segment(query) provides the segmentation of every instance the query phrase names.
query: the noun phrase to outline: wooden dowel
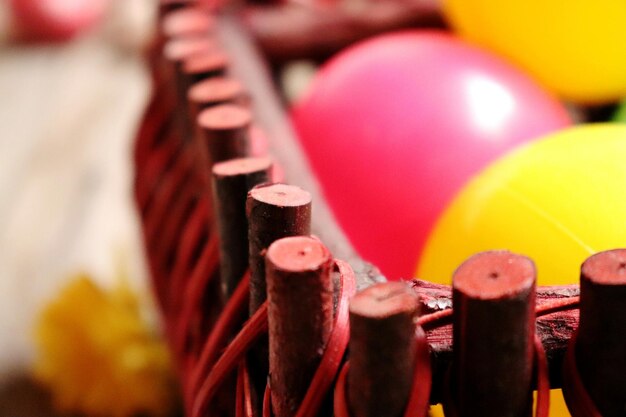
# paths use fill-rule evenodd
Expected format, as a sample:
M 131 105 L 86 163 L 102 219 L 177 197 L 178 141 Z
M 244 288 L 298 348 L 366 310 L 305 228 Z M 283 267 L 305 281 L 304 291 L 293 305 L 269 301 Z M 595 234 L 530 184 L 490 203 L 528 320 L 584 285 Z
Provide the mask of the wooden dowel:
M 178 17 L 180 12 L 187 9 L 193 9 L 197 8 L 197 2 L 188 0 L 176 0 L 174 1 L 163 1 L 159 2 L 157 14 L 157 32 L 149 51 L 148 57 L 152 71 L 159 71 L 162 64 L 161 59 L 162 57 L 161 52 L 166 41 L 175 37 L 182 36 L 189 34 L 197 34 L 197 31 L 188 31 L 188 26 L 197 27 L 197 22 L 189 22 L 186 16 L 189 13 L 182 13 L 182 17 Z M 215 22 L 213 22 L 212 29 L 215 30 Z
M 580 286 L 580 322 L 575 347 L 576 361 L 581 379 L 591 398 L 602 416 L 615 417 L 626 415 L 626 249 L 620 249 L 598 253 L 589 258 L 582 264 Z
M 188 108 L 187 115 L 194 120 L 198 120 L 198 116 L 203 110 L 223 104 L 234 104 L 247 106 L 245 101 L 239 99 L 239 94 L 244 95 L 243 90 L 243 86 L 237 81 L 233 79 L 220 77 L 212 77 L 196 83 L 190 87 L 187 93 Z M 194 123 L 194 131 L 193 138 L 196 142 L 200 150 L 197 157 L 199 165 L 198 169 L 201 176 L 207 166 L 211 166 L 212 163 L 208 154 L 209 151 L 204 143 L 205 134 L 198 123 Z M 252 150 L 253 142 L 253 137 L 250 135 L 250 144 L 246 146 Z
M 165 44 L 163 50 L 163 55 L 166 61 L 170 63 L 174 68 L 176 72 L 180 72 L 181 70 L 182 63 L 197 54 L 211 51 L 218 47 L 214 39 L 207 36 L 194 36 L 192 37 L 186 37 L 170 39 Z
M 387 32 L 403 29 L 415 29 L 416 27 L 443 28 L 445 24 L 440 11 L 441 7 L 439 1 L 409 0 L 378 0 L 361 3 L 359 8 L 349 7 L 348 3 L 339 2 L 331 7 L 317 7 L 313 3 L 308 6 L 295 2 L 288 2 L 272 7 L 247 7 L 242 14 L 244 24 L 266 56 L 272 63 L 283 62 L 295 59 L 323 59 L 360 40 Z
M 415 362 L 415 320 L 418 313 L 419 304 L 417 295 L 410 286 L 402 282 L 389 282 L 376 284 L 356 294 L 350 302 L 350 366 L 348 374 L 347 397 L 353 417 L 401 417 L 405 410 L 412 385 Z
M 247 214 L 249 226 L 249 253 L 251 274 L 250 293 L 250 314 L 254 313 L 263 303 L 266 299 L 266 286 L 264 253 L 272 242 L 278 239 L 286 237 L 310 234 L 311 216 L 311 197 L 309 193 L 295 186 L 283 184 L 259 185 L 250 191 L 247 198 Z
M 207 157 L 211 164 L 235 158 L 247 156 L 249 147 L 249 132 L 252 116 L 251 111 L 245 107 L 229 104 L 225 104 L 206 109 L 200 112 L 197 118 L 197 122 L 200 136 L 199 140 L 202 144 Z
M 537 286 L 536 297 L 537 308 L 541 311 L 548 306 L 563 304 L 570 306 L 555 310 L 551 307 L 552 313 L 540 316 L 536 321 L 536 331 L 546 351 L 551 387 L 559 389 L 562 385 L 563 361 L 571 336 L 578 327 L 578 305 L 579 285 L 567 285 L 565 286 Z M 446 376 L 453 359 L 452 338 L 452 324 L 432 328 L 426 327 L 431 351 L 433 382 L 431 397 L 434 403 L 441 402 L 447 389 Z M 433 283 L 421 280 L 414 280 L 410 283 L 418 293 L 420 300 L 420 317 L 436 313 L 442 313 L 450 309 L 452 305 L 452 296 L 450 286 Z
M 195 56 L 213 52 L 217 47 L 216 40 L 207 36 L 194 36 L 171 39 L 166 42 L 163 48 L 163 55 L 165 59 L 165 66 L 164 71 L 170 82 L 171 93 L 178 104 L 176 114 L 179 132 L 185 140 L 189 139 L 191 135 L 195 130 L 195 124 L 191 124 L 188 116 L 185 111 L 187 107 L 187 91 L 190 84 L 183 72 L 183 65 L 185 61 Z
M 534 350 L 535 316 L 535 290 L 536 274 L 533 262 L 528 258 L 505 251 L 493 251 L 476 254 L 463 263 L 456 271 L 453 278 L 453 304 L 454 308 L 453 341 L 454 358 L 452 369 L 452 400 L 459 417 L 469 416 L 494 417 L 529 417 L 532 410 L 532 385 Z
M 306 236 L 310 235 L 311 219 L 311 195 L 299 187 L 283 184 L 258 185 L 248 193 L 246 207 L 249 229 L 250 302 L 249 311 L 251 316 L 265 302 L 267 295 L 265 260 L 265 253 L 267 249 L 274 241 L 286 237 L 302 235 Z M 268 338 L 263 338 L 248 355 L 249 359 L 252 397 L 255 410 L 260 411 L 266 379 L 269 371 L 268 355 Z
M 216 216 L 220 241 L 220 278 L 221 294 L 223 302 L 229 299 L 248 267 L 248 224 L 246 214 L 246 202 L 248 191 L 255 186 L 270 181 L 271 160 L 267 158 L 243 158 L 241 159 L 234 159 L 218 163 L 213 166 L 213 203 Z
M 184 135 L 187 140 L 191 141 L 199 135 L 198 125 L 196 122 L 201 109 L 197 106 L 191 106 L 189 99 L 189 92 L 192 86 L 199 81 L 222 76 L 226 73 L 228 62 L 226 55 L 216 47 L 212 49 L 203 51 L 193 55 L 182 61 L 180 73 L 176 74 L 176 85 L 179 102 L 178 112 L 182 113 L 182 117 L 184 125 Z
M 161 27 L 161 31 L 162 35 L 169 39 L 177 37 L 197 36 L 200 35 L 205 36 L 214 31 L 216 23 L 215 18 L 205 9 L 195 5 L 181 7 L 165 15 L 162 20 Z
M 272 390 L 272 409 L 275 417 L 293 417 L 302 401 L 322 356 L 332 329 L 333 313 L 333 284 L 331 275 L 332 259 L 330 253 L 319 240 L 309 237 L 298 236 L 285 238 L 275 241 L 268 249 L 266 259 L 267 288 L 268 292 L 269 361 L 270 369 L 270 382 Z
M 244 87 L 238 80 L 227 77 L 215 77 L 198 82 L 192 85 L 188 92 L 187 96 L 191 114 L 198 114 L 204 109 L 218 105 L 230 103 L 245 106 L 249 105 L 249 97 Z
M 227 55 L 221 50 L 217 48 L 211 51 L 208 51 L 195 55 L 184 61 L 182 66 L 182 70 L 185 75 L 190 87 L 191 85 L 208 78 L 221 76 L 225 75 L 229 65 L 229 60 Z

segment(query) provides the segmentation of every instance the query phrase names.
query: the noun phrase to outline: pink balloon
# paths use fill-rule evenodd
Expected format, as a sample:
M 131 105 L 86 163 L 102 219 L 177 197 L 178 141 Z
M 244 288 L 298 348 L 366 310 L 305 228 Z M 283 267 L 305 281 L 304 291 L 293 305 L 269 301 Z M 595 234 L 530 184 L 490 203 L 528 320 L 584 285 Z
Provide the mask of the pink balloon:
M 569 125 L 571 121 L 564 107 L 519 70 L 499 58 L 444 33 L 411 31 L 381 36 L 349 48 L 324 65 L 315 78 L 307 95 L 294 106 L 292 116 L 303 145 L 326 196 L 339 222 L 361 255 L 378 266 L 391 279 L 412 276 L 418 256 L 434 222 L 455 194 L 469 178 L 494 159 L 528 140 Z
M 18 33 L 20 37 L 30 41 L 63 41 L 68 40 L 81 32 L 89 29 L 99 23 L 105 15 L 109 0 L 11 0 L 10 4 Z

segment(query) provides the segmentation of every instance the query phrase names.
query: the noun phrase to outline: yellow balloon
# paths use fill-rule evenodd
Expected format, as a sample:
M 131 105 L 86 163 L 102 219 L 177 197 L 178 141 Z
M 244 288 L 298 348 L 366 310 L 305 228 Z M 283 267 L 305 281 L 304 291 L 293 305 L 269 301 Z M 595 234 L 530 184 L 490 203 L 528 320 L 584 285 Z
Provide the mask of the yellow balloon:
M 566 99 L 582 103 L 598 103 L 615 101 L 626 94 L 626 0 L 444 0 L 444 7 L 448 18 L 461 35 L 471 41 L 489 48 L 509 58 L 524 68 L 552 91 Z
M 565 417 L 570 416 L 563 398 L 561 390 L 554 389 L 550 391 L 550 404 L 549 415 L 552 417 Z M 431 407 L 429 411 L 429 417 L 445 417 L 443 410 L 442 404 L 438 404 Z
M 508 249 L 531 257 L 537 265 L 539 285 L 569 284 L 578 282 L 580 264 L 590 255 L 599 251 L 626 246 L 626 195 L 624 191 L 626 187 L 626 126 L 616 123 L 578 126 L 548 136 L 508 154 L 489 166 L 472 180 L 456 197 L 440 217 L 426 243 L 417 272 L 419 277 L 441 283 L 450 283 L 453 270 L 472 254 L 489 249 Z
M 418 265 L 417 276 L 430 281 L 449 284 L 454 271 L 466 258 L 478 252 L 493 249 L 506 249 L 529 256 L 536 262 L 539 286 L 578 283 L 580 265 L 590 255 L 599 251 L 626 246 L 626 193 L 626 162 L 626 125 L 616 123 L 580 126 L 565 130 L 530 143 L 495 162 L 476 177 L 461 191 L 439 219 L 428 240 Z M 552 391 L 550 416 L 569 416 L 559 391 Z

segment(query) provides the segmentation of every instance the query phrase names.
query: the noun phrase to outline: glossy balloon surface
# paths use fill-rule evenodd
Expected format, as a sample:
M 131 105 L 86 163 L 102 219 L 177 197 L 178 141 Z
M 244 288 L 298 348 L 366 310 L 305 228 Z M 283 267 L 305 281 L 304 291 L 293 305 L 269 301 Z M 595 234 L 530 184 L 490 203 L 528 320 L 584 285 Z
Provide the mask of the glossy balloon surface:
M 544 85 L 568 100 L 584 103 L 597 103 L 612 102 L 626 95 L 626 0 L 570 0 L 566 1 L 546 0 L 444 0 L 446 14 L 453 25 L 463 37 L 509 58 L 531 73 Z
M 571 123 L 563 107 L 525 75 L 499 58 L 442 33 L 412 31 L 382 36 L 359 44 L 339 54 L 319 71 L 308 93 L 293 109 L 293 119 L 305 150 L 327 198 L 342 227 L 362 256 L 377 265 L 390 278 L 410 277 L 423 244 L 434 222 L 451 199 L 469 178 L 494 159 L 531 138 L 562 128 Z
M 9 0 L 18 35 L 24 39 L 38 41 L 62 41 L 70 39 L 81 32 L 89 29 L 101 21 L 111 0 Z
M 626 126 L 621 124 L 598 124 L 571 128 L 537 141 L 497 161 L 470 182 L 454 200 L 438 222 L 427 243 L 418 268 L 418 276 L 434 282 L 450 283 L 452 274 L 458 265 L 472 254 L 489 249 L 506 249 L 529 256 L 537 265 L 539 286 L 578 283 L 581 263 L 590 255 L 599 251 L 626 246 L 626 196 L 623 191 L 626 187 L 626 165 L 623 160 L 626 153 Z

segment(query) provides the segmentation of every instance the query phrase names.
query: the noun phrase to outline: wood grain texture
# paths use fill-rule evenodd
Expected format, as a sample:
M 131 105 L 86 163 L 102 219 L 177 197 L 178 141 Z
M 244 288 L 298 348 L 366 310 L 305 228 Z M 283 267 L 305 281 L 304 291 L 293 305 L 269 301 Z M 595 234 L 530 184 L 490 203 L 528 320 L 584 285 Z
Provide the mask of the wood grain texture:
M 581 379 L 602 416 L 611 417 L 623 416 L 626 412 L 626 310 L 624 306 L 626 302 L 626 250 L 622 249 L 603 252 L 593 255 L 584 262 L 581 269 L 581 300 L 580 304 L 581 320 L 575 342 L 575 356 Z
M 539 317 L 536 322 L 536 330 L 546 351 L 548 361 L 551 386 L 556 387 L 561 387 L 562 364 L 569 340 L 578 325 L 578 309 L 572 309 Z M 426 332 L 431 348 L 431 357 L 433 368 L 433 385 L 432 402 L 440 402 L 445 375 L 452 361 L 452 325 L 450 324 Z M 420 295 L 420 306 L 422 315 L 452 308 L 452 295 L 450 287 L 416 279 L 411 282 L 414 289 Z M 553 286 L 537 287 L 536 304 L 539 307 L 555 300 L 577 297 L 580 293 L 578 285 L 570 285 L 568 286 Z
M 450 399 L 443 407 L 455 406 L 458 417 L 482 416 L 487 417 L 530 417 L 532 410 L 532 394 L 534 359 L 535 321 L 535 298 L 536 270 L 533 262 L 528 258 L 506 251 L 488 251 L 473 255 L 457 268 L 453 277 L 453 359 L 450 377 Z
M 417 294 L 405 282 L 388 282 L 373 285 L 355 295 L 350 302 L 350 364 L 347 380 L 347 396 L 353 417 L 399 417 L 403 415 L 408 402 L 414 375 L 416 343 L 415 332 L 419 307 Z
M 298 236 L 285 238 L 276 241 L 269 247 L 266 257 L 266 268 L 268 301 L 269 355 L 269 375 L 272 392 L 272 409 L 275 417 L 294 417 L 302 402 L 321 360 L 333 327 L 333 301 L 332 256 L 321 242 L 311 237 Z

